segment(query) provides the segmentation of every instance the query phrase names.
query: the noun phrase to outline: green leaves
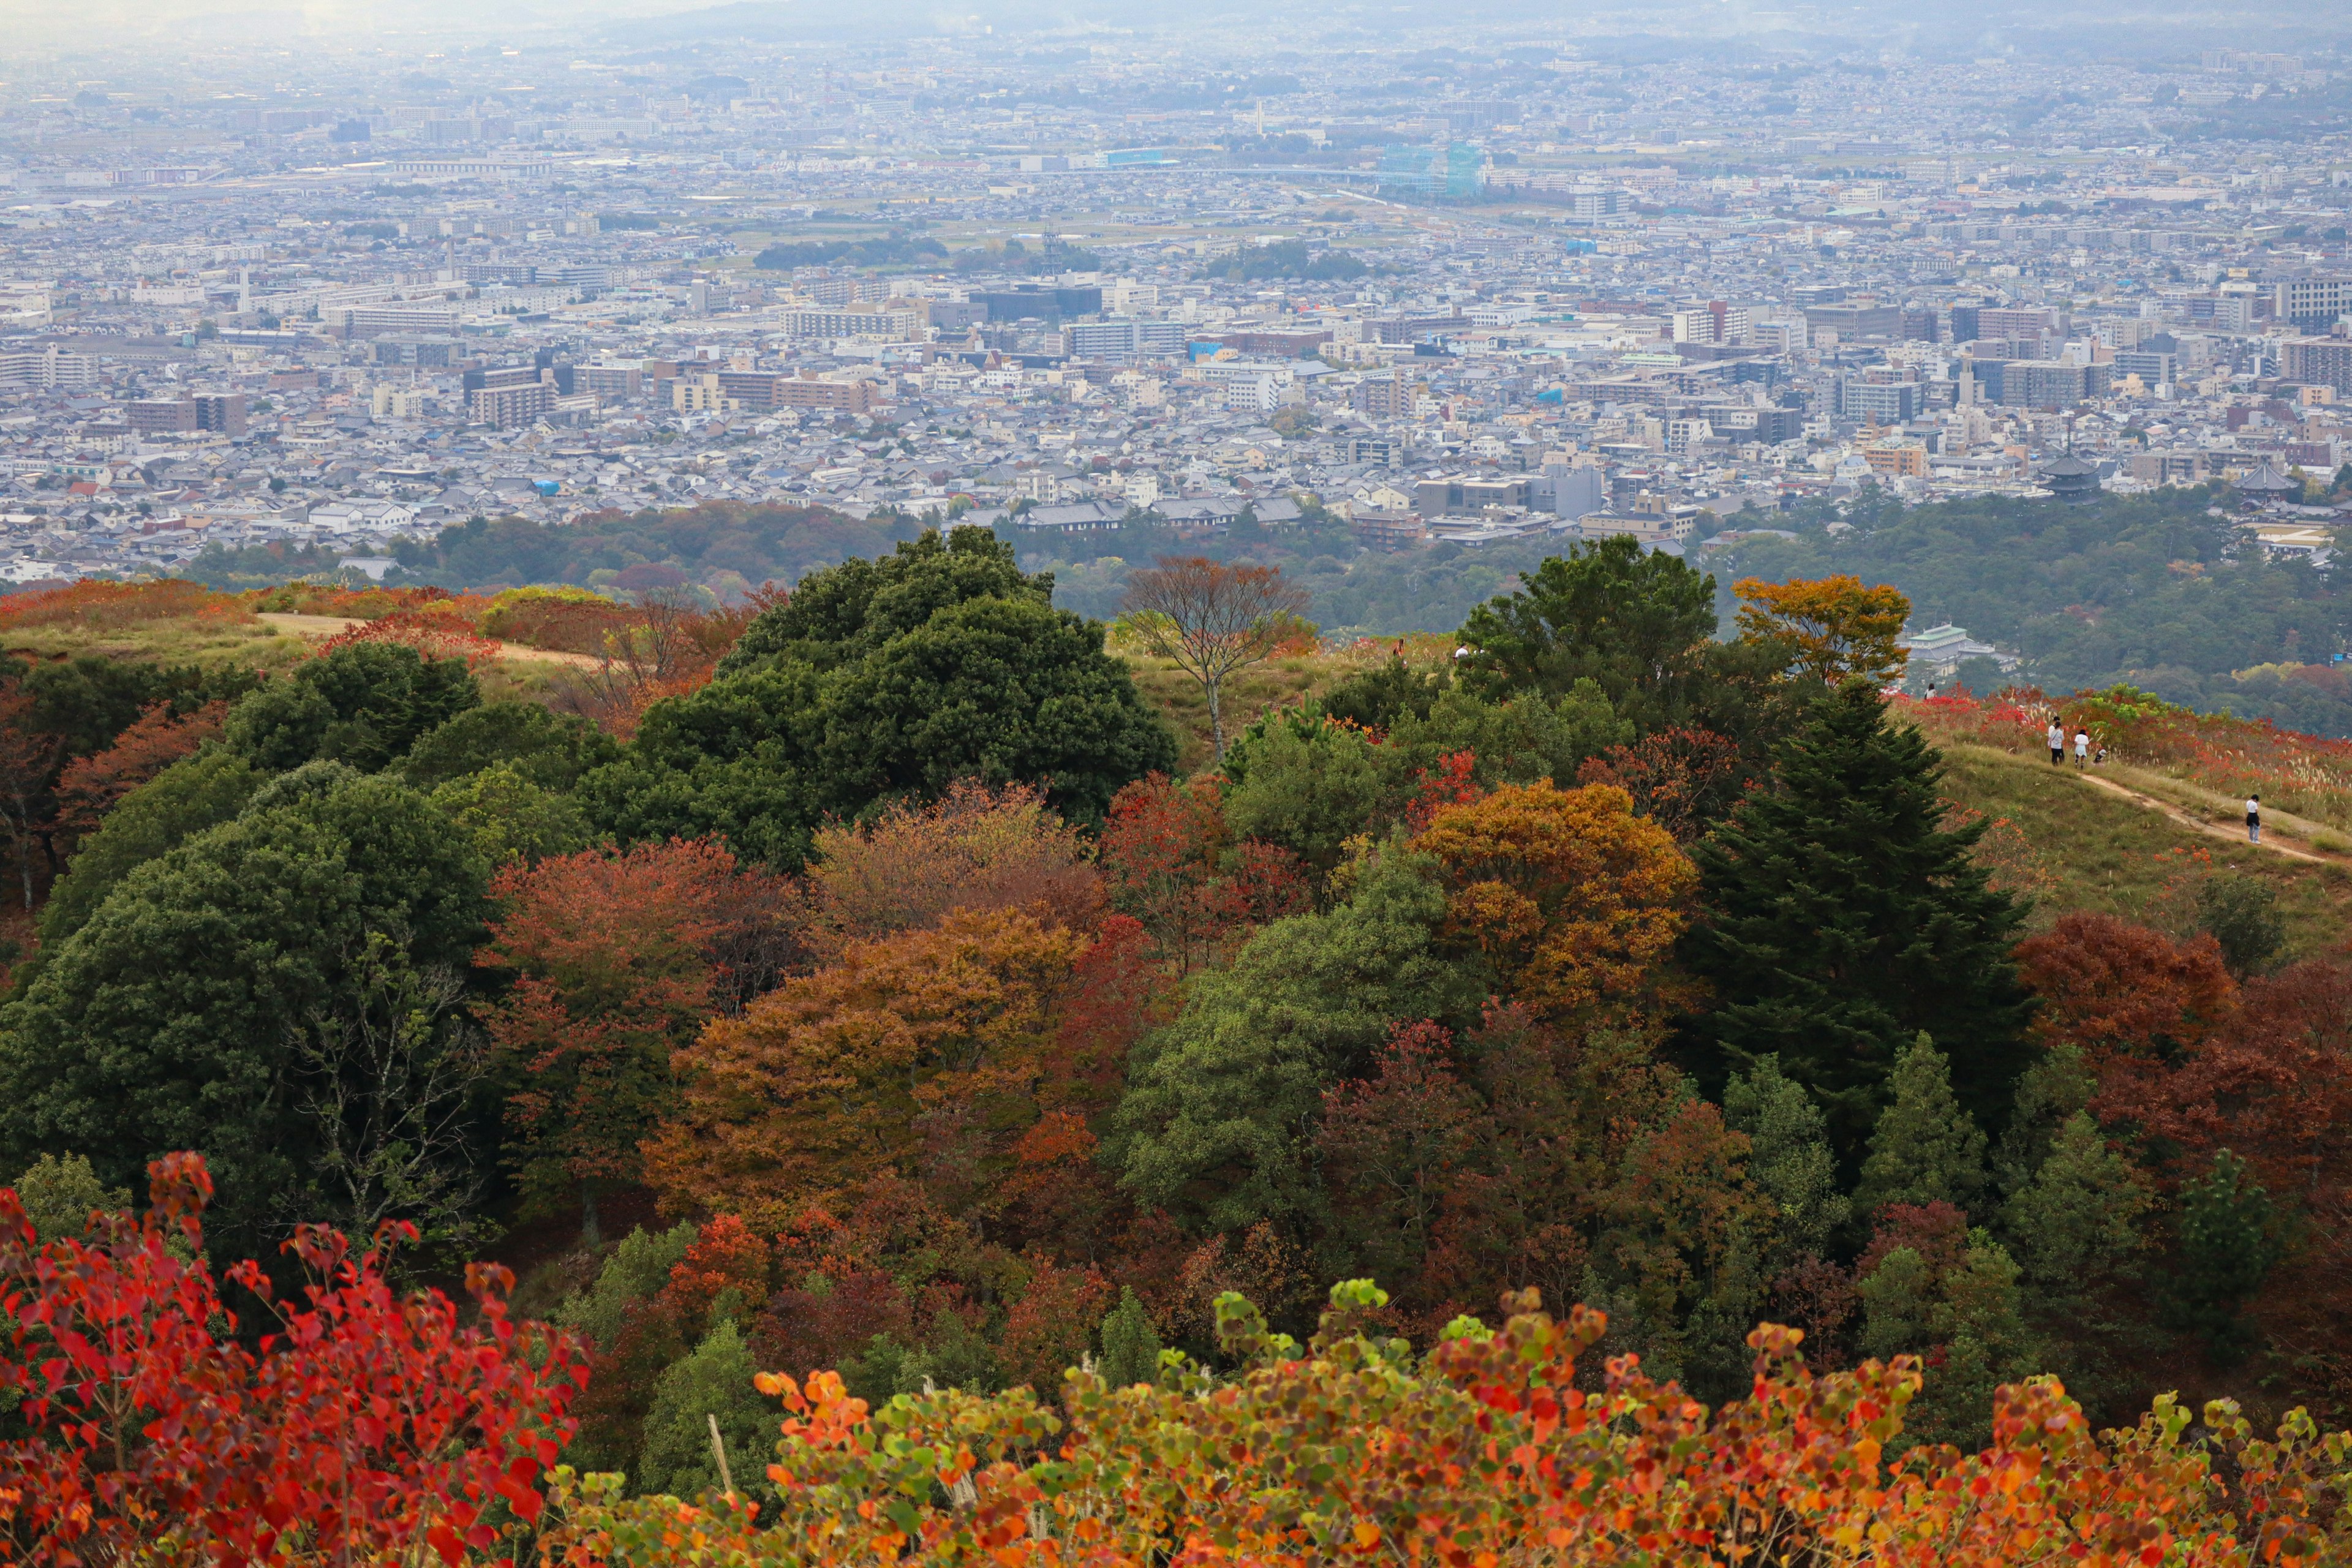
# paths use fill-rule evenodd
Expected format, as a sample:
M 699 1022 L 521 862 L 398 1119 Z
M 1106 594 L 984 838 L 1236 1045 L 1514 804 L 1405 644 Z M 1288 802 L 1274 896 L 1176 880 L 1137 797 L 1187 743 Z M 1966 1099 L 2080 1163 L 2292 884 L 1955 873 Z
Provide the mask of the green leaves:
M 403 973 L 462 972 L 480 929 L 486 866 L 423 798 L 396 782 L 322 762 L 271 782 L 240 815 L 130 872 L 0 1016 L 0 1143 L 25 1161 L 44 1147 L 87 1151 L 103 1182 L 130 1186 L 150 1157 L 175 1149 L 203 1150 L 221 1182 L 220 1227 L 237 1246 L 253 1246 L 271 1221 L 327 1217 L 341 1210 L 320 1186 L 329 1127 L 303 1107 L 315 1097 L 307 1051 L 323 1040 L 321 1021 L 370 1019 L 374 944 L 391 937 Z
M 1100 626 L 1050 606 L 1050 579 L 1022 576 L 1006 548 L 973 530 L 957 530 L 946 544 L 931 534 L 880 562 L 854 561 L 804 581 L 789 602 L 755 619 L 708 687 L 654 705 L 625 757 L 589 774 L 583 790 L 597 825 L 625 839 L 720 834 L 742 856 L 795 868 L 808 857 L 813 831 L 827 814 L 853 818 L 883 800 L 932 797 L 958 778 L 1039 784 L 1055 809 L 1075 821 L 1098 822 L 1120 785 L 1175 763 L 1174 740 L 1138 697 L 1123 665 L 1104 652 Z
M 380 641 L 352 644 L 309 662 L 242 700 L 229 714 L 224 743 L 263 771 L 282 772 L 318 757 L 341 761 L 365 773 L 383 769 L 441 723 L 480 702 L 477 682 L 460 659 L 428 659 L 404 645 Z
M 1949 1053 L 1953 1089 L 1961 1107 L 1989 1124 L 2008 1110 L 2011 1085 L 2029 1058 L 2021 1035 L 2031 1004 L 2009 950 L 2023 913 L 1969 858 L 1979 829 L 1943 830 L 1937 759 L 1915 731 L 1889 726 L 1877 692 L 1855 681 L 1819 702 L 1805 728 L 1779 752 L 1776 786 L 1752 794 L 1693 854 L 1702 874 L 1701 913 L 1683 944 L 1685 962 L 1714 988 L 1718 1005 L 1691 1026 L 1720 1073 L 1748 1068 L 1768 1053 L 1823 1107 L 1840 1158 L 1852 1169 L 1885 1101 L 1885 1081 L 1899 1051 L 1924 1028 Z

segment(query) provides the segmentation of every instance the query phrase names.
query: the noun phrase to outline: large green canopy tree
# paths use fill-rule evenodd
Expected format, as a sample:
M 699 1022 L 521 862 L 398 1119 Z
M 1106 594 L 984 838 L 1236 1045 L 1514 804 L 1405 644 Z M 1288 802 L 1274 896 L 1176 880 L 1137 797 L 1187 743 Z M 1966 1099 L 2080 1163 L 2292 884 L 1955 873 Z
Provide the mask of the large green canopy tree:
M 474 1078 L 451 1005 L 484 916 L 485 864 L 420 794 L 392 779 L 320 761 L 268 783 L 240 814 L 130 871 L 0 1016 L 0 1163 L 19 1169 L 45 1151 L 86 1152 L 106 1183 L 135 1188 L 149 1160 L 175 1149 L 203 1152 L 221 1189 L 208 1225 L 231 1247 L 261 1248 L 284 1224 L 326 1218 L 365 1228 L 394 1214 L 443 1224 L 462 1211 L 470 1163 L 461 1117 Z
M 1075 820 L 1098 820 L 1121 785 L 1177 762 L 1173 738 L 1141 701 L 1123 664 L 1105 651 L 1102 626 L 1051 605 L 1051 577 L 1020 574 L 1010 548 L 977 529 L 927 535 L 879 562 L 853 561 L 806 578 L 789 601 L 755 619 L 706 688 L 654 705 L 624 758 L 590 774 L 582 790 L 599 825 L 625 838 L 720 834 L 741 854 L 792 867 L 806 857 L 813 830 L 827 816 L 854 816 L 882 801 L 931 796 L 958 778 L 1037 783 L 1056 809 Z

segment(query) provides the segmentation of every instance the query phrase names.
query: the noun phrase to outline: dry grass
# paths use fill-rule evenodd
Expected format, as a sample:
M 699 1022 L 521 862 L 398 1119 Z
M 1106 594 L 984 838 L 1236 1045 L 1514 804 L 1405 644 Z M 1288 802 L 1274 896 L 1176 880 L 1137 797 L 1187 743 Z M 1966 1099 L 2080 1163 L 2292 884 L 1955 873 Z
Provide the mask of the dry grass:
M 35 659 L 59 659 L 86 655 L 136 662 L 206 665 L 231 664 L 274 671 L 291 668 L 310 656 L 310 647 L 299 637 L 284 636 L 267 624 L 188 617 L 110 626 L 63 623 L 8 626 L 5 632 L 6 651 Z
M 1222 703 L 1226 738 L 1229 742 L 1265 707 L 1293 704 L 1332 685 L 1353 668 L 1320 654 L 1272 659 L 1235 674 L 1223 683 Z M 1188 776 L 1211 765 L 1213 751 L 1206 697 L 1198 681 L 1166 660 L 1133 653 L 1125 656 L 1141 697 L 1167 718 L 1180 742 L 1180 770 Z
M 2188 929 L 2197 881 L 2218 871 L 2245 873 L 2272 885 L 2289 924 L 2291 950 L 2299 957 L 2342 951 L 2352 942 L 2352 868 L 2341 863 L 2315 864 L 2204 836 L 2155 811 L 2092 787 L 2065 769 L 1988 746 L 1945 743 L 1946 795 L 1994 819 L 2013 824 L 2032 858 L 2041 888 L 2033 924 L 2045 927 L 2058 913 L 2072 910 L 2097 910 L 2177 932 Z

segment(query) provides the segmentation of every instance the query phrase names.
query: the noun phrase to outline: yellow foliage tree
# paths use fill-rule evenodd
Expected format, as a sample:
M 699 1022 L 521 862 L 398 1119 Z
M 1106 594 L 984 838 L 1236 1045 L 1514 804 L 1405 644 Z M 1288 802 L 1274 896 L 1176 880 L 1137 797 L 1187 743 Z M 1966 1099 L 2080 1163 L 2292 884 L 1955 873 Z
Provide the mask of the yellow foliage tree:
M 1756 578 L 1742 579 L 1735 589 L 1743 605 L 1737 622 L 1743 636 L 1783 638 L 1794 647 L 1796 670 L 1834 685 L 1857 677 L 1883 686 L 1902 676 L 1908 653 L 1898 644 L 1911 608 L 1908 597 L 1891 585 L 1866 586 L 1853 574 L 1775 584 Z
M 669 1210 L 773 1213 L 827 1197 L 879 1173 L 916 1174 L 916 1155 L 928 1152 L 927 1165 L 981 1173 L 1035 1116 L 1034 1089 L 1054 1039 L 1053 1011 L 1087 941 L 1024 910 L 953 911 L 936 926 L 846 944 L 835 963 L 762 996 L 739 1016 L 714 1020 L 675 1060 L 683 1083 L 682 1110 L 646 1143 L 646 1175 Z
M 1697 874 L 1664 829 L 1633 814 L 1627 792 L 1606 784 L 1566 790 L 1548 782 L 1509 787 L 1440 810 L 1411 846 L 1444 864 L 1451 887 L 1447 920 L 1450 937 L 1483 955 L 1505 994 L 1541 1014 L 1557 1016 L 1637 1010 L 1657 996 L 1658 969 L 1684 928 Z

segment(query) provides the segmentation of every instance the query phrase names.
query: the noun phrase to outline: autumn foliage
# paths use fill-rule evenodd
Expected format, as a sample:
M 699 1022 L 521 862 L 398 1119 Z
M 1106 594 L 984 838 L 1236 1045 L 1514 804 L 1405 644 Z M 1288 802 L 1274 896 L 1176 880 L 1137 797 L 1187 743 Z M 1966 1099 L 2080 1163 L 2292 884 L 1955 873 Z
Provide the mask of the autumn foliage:
M 1832 685 L 1856 677 L 1881 686 L 1900 676 L 1908 659 L 1899 641 L 1911 607 L 1907 596 L 1890 585 L 1867 586 L 1850 574 L 1777 584 L 1755 578 L 1742 579 L 1735 588 L 1743 604 L 1737 621 L 1743 635 L 1760 639 L 1780 639 L 1790 647 L 1798 671 Z
M 512 984 L 484 1012 L 491 1038 L 515 1074 L 508 1113 L 517 1134 L 516 1163 L 528 1189 L 543 1196 L 564 1188 L 638 1179 L 638 1144 L 673 1103 L 670 1056 L 691 1042 L 706 1020 L 770 984 L 792 941 L 784 888 L 771 872 L 741 866 L 726 847 L 709 841 L 675 841 L 558 857 L 502 870 L 491 889 L 503 909 L 476 962 L 511 973 Z
M 1385 1293 L 1352 1280 L 1339 1285 L 1310 1345 L 1271 1332 L 1257 1308 L 1235 1294 L 1216 1302 L 1217 1340 L 1238 1369 L 1222 1377 L 1179 1355 L 1156 1384 L 1114 1386 L 1090 1369 L 1067 1373 L 1056 1407 L 1030 1394 L 922 1394 L 872 1409 L 831 1374 L 760 1380 L 786 1409 L 772 1479 L 782 1502 L 771 1516 L 729 1500 L 621 1502 L 607 1483 L 561 1475 L 549 1553 L 559 1563 L 683 1561 L 686 1549 L 741 1563 L 1207 1564 L 1865 1563 L 1987 1568 L 2017 1563 L 2305 1564 L 2335 1560 L 2343 1544 L 2341 1436 L 2324 1437 L 2299 1411 L 2264 1441 L 2223 1401 L 2197 1421 L 2168 1397 L 2133 1427 L 2097 1436 L 2056 1379 L 2038 1379 L 2000 1391 L 1990 1445 L 1970 1453 L 1897 1443 L 1922 1371 L 1911 1356 L 1822 1375 L 1805 1366 L 1799 1331 L 1767 1324 L 1748 1336 L 1755 1371 L 1746 1395 L 1712 1411 L 1624 1354 L 1591 1367 L 1608 1320 L 1580 1306 L 1559 1321 L 1520 1296 L 1498 1331 L 1465 1319 L 1423 1359 L 1376 1328 Z
M 242 1339 L 202 1258 L 200 1216 L 211 1183 L 200 1159 L 176 1154 L 152 1166 L 152 1205 L 142 1221 L 102 1215 L 86 1237 L 37 1244 L 14 1191 L 0 1193 L 0 1272 L 8 1281 L 0 1385 L 17 1400 L 18 1429 L 0 1445 L 0 1559 L 53 1564 L 152 1561 L 159 1552 L 205 1563 L 473 1562 L 542 1516 L 540 1481 L 572 1430 L 566 1409 L 585 1373 L 571 1346 L 507 1315 L 504 1269 L 469 1270 L 470 1318 L 439 1292 L 396 1293 L 384 1276 L 394 1245 L 415 1233 L 396 1225 L 363 1251 L 331 1231 L 305 1227 L 288 1247 L 309 1276 L 298 1300 L 281 1300 L 258 1266 L 240 1263 L 228 1276 L 258 1303 L 264 1332 Z
M 1635 1004 L 1682 930 L 1696 876 L 1664 828 L 1633 815 L 1631 799 L 1623 790 L 1597 784 L 1564 791 L 1549 783 L 1509 787 L 1435 812 L 1412 846 L 1445 864 L 1449 879 L 1448 925 L 1452 935 L 1492 967 L 1506 992 L 1548 1016 L 1567 1016 Z

